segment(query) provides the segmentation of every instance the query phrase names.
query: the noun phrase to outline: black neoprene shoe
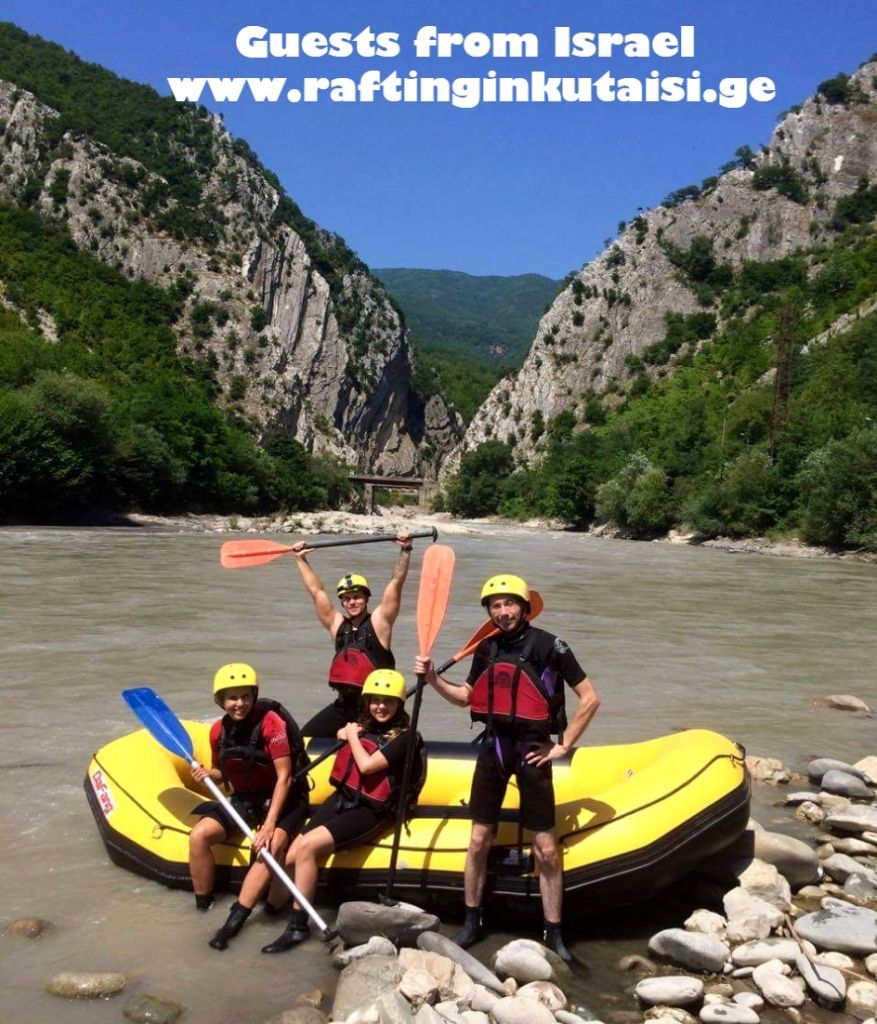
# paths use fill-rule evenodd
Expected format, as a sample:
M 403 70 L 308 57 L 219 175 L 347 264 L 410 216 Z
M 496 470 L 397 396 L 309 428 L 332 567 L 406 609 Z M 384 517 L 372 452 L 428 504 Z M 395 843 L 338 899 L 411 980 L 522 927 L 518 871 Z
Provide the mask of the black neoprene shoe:
M 482 936 L 482 910 L 481 906 L 473 908 L 466 906 L 465 911 L 465 919 L 462 928 L 451 937 L 452 941 L 465 950 L 473 945 Z
M 229 941 L 237 935 L 250 915 L 252 909 L 244 907 L 235 901 L 224 924 L 209 941 L 210 947 L 217 950 L 226 950 Z
M 200 911 L 205 912 L 209 910 L 214 906 L 216 902 L 214 892 L 209 892 L 211 893 L 200 895 L 195 893 L 196 908 Z
M 261 952 L 268 954 L 273 954 L 285 952 L 309 938 L 310 932 L 307 913 L 302 910 L 293 910 L 289 923 L 284 931 L 274 942 L 262 947 Z
M 566 947 L 562 937 L 561 924 L 544 921 L 542 943 L 550 950 L 554 952 L 566 963 L 571 966 L 582 967 L 586 966 Z

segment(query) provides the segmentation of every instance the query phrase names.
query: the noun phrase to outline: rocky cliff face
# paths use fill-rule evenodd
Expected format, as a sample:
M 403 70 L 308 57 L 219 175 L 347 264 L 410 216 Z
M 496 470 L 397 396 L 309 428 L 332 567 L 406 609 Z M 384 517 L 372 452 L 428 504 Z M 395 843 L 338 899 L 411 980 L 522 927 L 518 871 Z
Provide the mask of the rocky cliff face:
M 2 125 L 0 198 L 18 203 L 25 194 L 43 216 L 64 223 L 76 244 L 131 277 L 178 290 L 186 299 L 177 327 L 180 350 L 211 361 L 222 389 L 220 401 L 236 407 L 263 436 L 280 427 L 313 451 L 331 451 L 359 470 L 389 475 L 434 475 L 438 458 L 459 441 L 462 421 L 437 398 L 424 404 L 410 386 L 412 357 L 402 320 L 381 286 L 335 237 L 314 226 L 321 257 L 319 268 L 305 239 L 277 215 L 283 198 L 215 118 L 192 111 L 192 118 L 206 119 L 211 157 L 208 169 L 200 167 L 202 192 L 218 211 L 215 239 L 208 245 L 162 228 L 153 215 L 150 196 L 161 195 L 165 181 L 132 159 L 116 155 L 86 136 L 67 132 L 58 142 L 52 129 L 58 114 L 12 83 L 0 82 L 0 121 Z M 334 252 L 340 258 L 327 269 L 325 256 Z
M 837 200 L 855 191 L 863 179 L 877 180 L 877 61 L 865 65 L 849 80 L 847 100 L 833 104 L 818 95 L 782 120 L 765 150 L 707 185 L 696 198 L 643 213 L 632 221 L 606 251 L 572 277 L 543 318 L 526 361 L 517 375 L 498 383 L 471 423 L 462 443 L 443 465 L 443 475 L 456 471 L 462 453 L 491 438 L 514 441 L 516 455 L 525 463 L 539 459 L 542 424 L 565 410 L 573 411 L 581 428 L 586 425 L 586 402 L 592 394 L 607 402 L 618 401 L 616 390 L 642 371 L 652 377 L 672 371 L 674 361 L 722 327 L 715 297 L 690 271 L 695 255 L 712 261 L 715 267 L 736 269 L 746 261 L 770 261 L 813 246 L 830 234 L 828 226 Z M 716 315 L 711 330 L 708 317 L 699 317 L 699 338 L 686 343 L 663 365 L 644 365 L 637 358 L 668 335 L 668 314 L 689 317 L 696 313 Z

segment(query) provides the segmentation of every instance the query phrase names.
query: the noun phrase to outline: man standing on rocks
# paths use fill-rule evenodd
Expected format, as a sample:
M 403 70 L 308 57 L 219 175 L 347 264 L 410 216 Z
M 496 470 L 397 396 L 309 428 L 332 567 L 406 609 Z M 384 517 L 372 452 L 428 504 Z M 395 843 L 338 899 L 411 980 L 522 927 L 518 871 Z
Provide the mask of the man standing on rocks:
M 344 614 L 335 608 L 321 580 L 306 559 L 310 550 L 305 542 L 298 542 L 292 547 L 303 584 L 313 600 L 318 620 L 329 633 L 334 643 L 335 653 L 329 672 L 329 684 L 337 693 L 336 699 L 307 722 L 302 731 L 305 736 L 336 738 L 339 730 L 358 718 L 360 713 L 362 687 L 369 674 L 376 669 L 395 669 L 395 659 L 391 651 L 392 629 L 401 607 L 402 590 L 409 568 L 412 545 L 410 534 L 404 531 L 397 533 L 396 541 L 401 547 L 400 556 L 380 602 L 373 612 L 369 612 L 368 603 L 371 593 L 367 579 L 360 574 L 348 573 L 338 581 L 336 592 Z
M 431 659 L 417 657 L 414 668 L 450 703 L 469 708 L 473 720 L 486 724 L 472 782 L 469 805 L 473 823 L 464 873 L 465 923 L 453 940 L 465 949 L 481 937 L 483 896 L 488 860 L 507 786 L 512 774 L 518 779 L 522 826 L 533 832 L 532 846 L 538 866 L 544 921 L 543 942 L 569 963 L 575 960 L 563 942 L 561 924 L 563 877 L 555 834 L 555 804 L 551 762 L 567 756 L 599 708 L 600 701 L 591 682 L 566 643 L 550 633 L 531 626 L 527 618 L 530 608 L 528 584 L 518 576 L 506 574 L 489 578 L 482 588 L 481 602 L 500 633 L 478 644 L 466 683 L 458 686 L 437 675 Z M 564 685 L 574 691 L 579 701 L 568 724 L 564 711 Z

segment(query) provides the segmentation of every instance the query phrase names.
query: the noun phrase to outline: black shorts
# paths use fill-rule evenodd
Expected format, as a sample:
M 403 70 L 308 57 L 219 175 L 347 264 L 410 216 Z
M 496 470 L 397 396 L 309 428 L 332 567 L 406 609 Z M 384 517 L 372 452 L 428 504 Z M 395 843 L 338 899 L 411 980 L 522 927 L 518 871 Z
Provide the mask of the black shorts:
M 309 813 L 309 803 L 306 795 L 296 794 L 288 800 L 279 817 L 276 827 L 284 831 L 290 838 L 296 834 Z M 262 823 L 270 805 L 271 797 L 261 798 L 249 798 L 239 795 L 235 795 L 230 798 L 231 804 L 253 830 L 257 830 Z M 227 837 L 233 837 L 241 834 L 239 827 L 219 801 L 206 801 L 195 808 L 193 813 L 216 820 L 224 827 Z
M 520 800 L 520 817 L 523 827 L 534 832 L 551 831 L 555 826 L 555 804 L 551 763 L 538 767 L 524 763 L 521 758 L 531 744 L 515 742 L 503 742 L 501 755 L 495 742 L 486 740 L 480 748 L 473 777 L 469 803 L 472 820 L 479 824 L 496 825 L 499 821 L 502 802 L 510 779 L 513 775 L 517 778 Z
M 302 832 L 306 833 L 321 826 L 326 827 L 332 836 L 336 850 L 367 842 L 387 832 L 393 826 L 393 817 L 389 814 L 379 814 L 372 807 L 362 804 L 352 805 L 341 796 L 330 796 L 315 812 Z
M 311 738 L 327 737 L 335 739 L 338 731 L 350 722 L 358 720 L 361 713 L 361 695 L 358 690 L 349 692 L 340 692 L 334 702 L 315 714 L 302 728 L 302 734 Z

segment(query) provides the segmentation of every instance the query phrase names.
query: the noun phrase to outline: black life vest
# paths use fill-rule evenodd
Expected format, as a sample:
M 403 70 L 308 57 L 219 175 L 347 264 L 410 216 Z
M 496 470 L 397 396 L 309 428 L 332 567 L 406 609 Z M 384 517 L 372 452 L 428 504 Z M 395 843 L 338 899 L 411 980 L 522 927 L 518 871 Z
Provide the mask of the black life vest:
M 344 687 L 354 687 L 361 689 L 368 675 L 377 668 L 395 668 L 395 659 L 391 651 L 383 646 L 377 636 L 371 622 L 369 614 L 358 627 L 354 627 L 350 620 L 345 618 L 335 635 L 335 645 L 336 653 L 329 670 L 329 685 L 337 689 Z
M 232 765 L 247 774 L 256 765 L 273 767 L 273 760 L 265 749 L 265 742 L 262 732 L 262 724 L 266 715 L 272 711 L 282 719 L 285 725 L 292 764 L 293 792 L 308 788 L 304 772 L 298 780 L 294 776 L 310 764 L 304 745 L 301 732 L 294 718 L 282 703 L 272 699 L 260 698 L 255 702 L 252 710 L 246 721 L 239 725 L 250 725 L 249 736 L 239 737 L 240 726 L 236 727 L 231 723 L 227 715 L 223 717 L 218 743 L 217 766 L 225 777 L 226 768 Z
M 564 686 L 562 679 L 556 678 L 553 690 L 546 684 L 541 670 L 531 661 L 536 635 L 531 633 L 523 639 L 517 654 L 507 650 L 500 651 L 497 640 L 490 640 L 487 665 L 473 684 L 470 700 L 470 712 L 472 720 L 486 723 L 489 731 L 495 722 L 523 725 L 544 725 L 552 732 L 562 732 L 565 727 Z
M 395 774 L 389 768 L 363 775 L 357 767 L 350 745 L 346 744 L 336 756 L 329 778 L 330 783 L 354 804 L 364 803 L 381 814 L 392 814 L 397 806 L 401 788 Z M 427 764 L 425 746 L 419 732 L 415 737 L 415 750 L 408 804 L 409 809 L 415 804 L 426 778 Z M 385 734 L 361 733 L 359 737 L 364 749 L 370 754 L 379 750 L 389 742 Z

